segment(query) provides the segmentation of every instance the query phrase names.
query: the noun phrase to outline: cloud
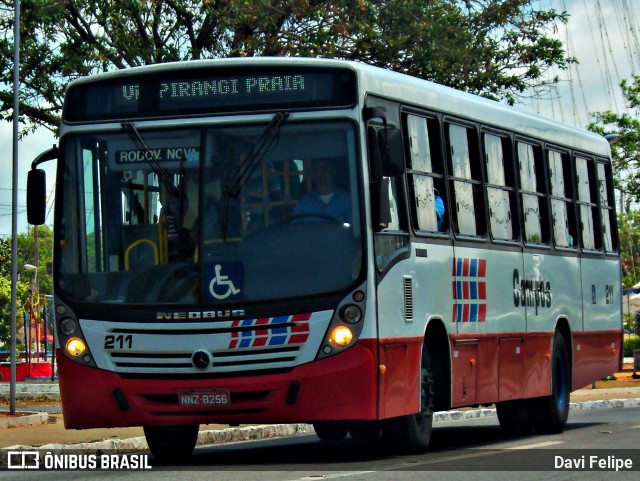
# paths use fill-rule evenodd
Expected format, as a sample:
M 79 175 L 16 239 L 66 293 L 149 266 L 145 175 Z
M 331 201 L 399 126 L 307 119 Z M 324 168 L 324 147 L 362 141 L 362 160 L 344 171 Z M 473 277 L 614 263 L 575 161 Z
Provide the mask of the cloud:
M 567 71 L 554 70 L 552 74 L 560 76 L 561 82 L 557 88 L 557 95 L 550 98 L 534 100 L 524 107 L 565 122 L 584 127 L 589 123 L 591 112 L 611 110 L 621 113 L 626 107 L 619 84 L 622 80 L 631 78 L 632 74 L 640 72 L 640 57 L 638 37 L 638 29 L 640 13 L 640 2 L 633 0 L 547 0 L 539 2 L 543 8 L 565 9 L 571 14 L 567 26 L 559 25 L 557 35 L 564 43 L 569 54 L 576 57 L 579 63 Z
M 26 232 L 28 224 L 26 218 L 26 184 L 27 174 L 30 169 L 31 163 L 39 154 L 48 149 L 57 142 L 54 136 L 50 131 L 41 128 L 18 143 L 18 200 L 17 204 L 18 216 L 18 233 Z M 8 122 L 1 122 L 0 127 L 0 167 L 0 236 L 10 236 L 12 229 L 12 206 L 13 194 L 12 190 L 13 178 L 13 124 Z M 55 181 L 55 163 L 51 162 L 42 166 L 47 173 L 47 189 L 49 193 L 53 188 Z

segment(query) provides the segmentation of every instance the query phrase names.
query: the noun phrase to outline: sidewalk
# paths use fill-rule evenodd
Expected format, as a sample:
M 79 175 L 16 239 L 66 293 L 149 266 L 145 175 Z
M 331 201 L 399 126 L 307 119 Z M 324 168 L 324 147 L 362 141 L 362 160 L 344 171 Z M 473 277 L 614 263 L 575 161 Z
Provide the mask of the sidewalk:
M 86 450 L 112 450 L 118 452 L 147 449 L 142 427 L 77 430 L 66 430 L 63 423 L 57 383 L 20 383 L 16 386 L 17 412 L 32 412 L 28 415 L 16 416 L 8 416 L 9 383 L 0 383 L 0 449 L 17 446 L 50 449 L 74 448 Z M 207 444 L 277 437 L 314 432 L 312 426 L 305 424 L 287 424 L 281 425 L 228 427 L 221 425 L 203 425 L 200 429 L 198 444 Z M 571 393 L 571 410 L 581 409 L 605 409 L 625 407 L 640 407 L 640 380 L 627 387 L 596 389 L 586 388 Z M 480 408 L 435 413 L 434 423 L 462 419 L 495 416 L 495 409 Z M 629 372 L 619 373 L 630 379 Z

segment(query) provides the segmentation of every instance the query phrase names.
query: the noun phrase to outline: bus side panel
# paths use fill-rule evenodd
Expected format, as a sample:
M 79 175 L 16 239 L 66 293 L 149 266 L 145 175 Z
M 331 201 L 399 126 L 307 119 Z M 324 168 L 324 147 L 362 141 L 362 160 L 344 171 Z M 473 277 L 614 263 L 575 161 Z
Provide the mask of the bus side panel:
M 380 377 L 380 388 L 382 393 L 380 419 L 415 413 L 419 408 L 418 402 L 419 398 L 419 375 L 415 367 L 420 365 L 423 340 L 422 336 L 410 339 L 380 340 L 380 363 L 385 366 L 385 372 Z
M 551 379 L 550 352 L 552 344 L 552 335 L 548 333 L 539 333 L 514 332 L 490 334 L 467 334 L 451 336 L 452 342 L 452 406 L 457 407 L 549 395 L 551 387 Z
M 580 282 L 580 259 L 576 256 L 568 256 L 538 254 L 527 251 L 524 256 L 525 264 L 525 278 L 520 280 L 520 287 L 521 303 L 526 306 L 527 320 L 526 332 L 546 332 L 553 333 L 559 319 L 566 319 L 572 332 L 581 331 L 583 327 L 582 312 L 582 296 Z
M 386 373 L 381 375 L 380 394 L 380 418 L 386 418 L 416 413 L 419 409 L 419 390 L 420 362 L 426 325 L 431 320 L 450 319 L 451 305 L 451 256 L 452 250 L 450 246 L 423 244 L 414 241 L 411 247 L 410 258 L 396 264 L 386 273 L 377 286 L 379 336 L 381 340 L 380 352 L 381 362 L 386 368 Z M 452 328 L 451 324 L 444 321 L 447 329 Z
M 116 373 L 89 367 L 70 360 L 58 349 L 59 380 L 65 426 L 68 430 L 86 428 L 219 423 L 224 424 L 299 422 L 351 419 L 372 420 L 377 419 L 377 367 L 375 360 L 376 341 L 361 341 L 341 354 L 302 365 L 284 373 L 280 373 L 235 377 L 169 379 L 135 378 L 124 377 Z M 231 406 L 181 406 L 178 402 L 178 390 L 204 390 L 209 389 L 229 389 L 231 396 Z
M 500 339 L 500 384 L 499 401 L 506 401 L 521 398 L 539 397 L 549 395 L 551 390 L 551 352 L 553 336 L 548 333 L 514 333 L 513 337 L 507 337 Z
M 452 346 L 452 405 L 463 405 L 494 402 L 498 400 L 502 383 L 511 387 L 523 374 L 514 368 L 504 369 L 509 363 L 517 359 L 501 360 L 502 353 L 499 349 L 499 340 L 504 337 L 513 337 L 516 332 L 520 337 L 525 330 L 525 308 L 514 303 L 519 300 L 514 297 L 514 278 L 517 272 L 521 277 L 523 269 L 522 253 L 518 250 L 492 250 L 456 245 L 452 268 L 450 275 L 452 287 L 450 295 L 452 299 L 451 319 L 457 330 L 456 346 Z M 520 365 L 528 365 L 525 359 Z M 499 374 L 499 366 L 504 367 Z
M 621 293 L 620 289 L 619 264 L 617 259 L 589 258 L 583 257 L 581 261 L 582 271 L 582 287 L 584 303 L 584 331 L 595 330 L 614 330 L 618 331 L 622 329 L 622 318 L 620 306 Z
M 572 390 L 580 389 L 617 371 L 621 368 L 622 354 L 623 332 L 619 331 L 595 331 L 573 332 L 573 369 Z

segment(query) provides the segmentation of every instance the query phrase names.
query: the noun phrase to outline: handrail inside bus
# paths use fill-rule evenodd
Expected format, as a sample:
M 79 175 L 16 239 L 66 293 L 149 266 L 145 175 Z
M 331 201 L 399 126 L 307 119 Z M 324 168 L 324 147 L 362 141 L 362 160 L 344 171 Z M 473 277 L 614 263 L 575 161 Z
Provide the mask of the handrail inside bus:
M 158 249 L 156 245 L 152 240 L 148 239 L 139 239 L 131 244 L 126 250 L 125 253 L 124 263 L 126 272 L 130 270 L 130 254 L 133 249 L 144 243 L 150 245 L 153 251 L 154 255 L 154 265 L 158 265 L 159 261 L 159 256 Z

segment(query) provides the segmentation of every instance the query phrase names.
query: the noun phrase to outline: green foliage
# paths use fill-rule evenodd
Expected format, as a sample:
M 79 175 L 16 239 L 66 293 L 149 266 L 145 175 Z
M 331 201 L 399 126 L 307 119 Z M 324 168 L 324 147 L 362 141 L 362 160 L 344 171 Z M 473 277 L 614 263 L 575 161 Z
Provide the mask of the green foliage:
M 629 211 L 618 214 L 618 222 L 620 249 L 622 264 L 622 283 L 624 288 L 630 288 L 640 281 L 640 212 L 636 211 Z
M 633 350 L 640 350 L 640 337 L 625 337 L 624 341 L 623 352 L 624 357 L 633 357 Z
M 9 238 L 0 238 L 0 343 L 10 344 L 11 306 L 11 266 L 12 258 L 11 249 L 13 241 Z M 18 320 L 22 319 L 22 308 L 27 305 L 29 300 L 29 287 L 34 278 L 35 272 L 25 269 L 24 264 L 36 265 L 33 233 L 18 235 L 18 280 L 16 292 L 17 300 Z M 52 294 L 52 280 L 46 273 L 46 263 L 52 261 L 52 229 L 43 226 L 38 228 L 38 279 L 40 302 L 43 302 L 44 294 Z M 19 326 L 23 325 L 19 322 Z
M 565 68 L 575 60 L 566 56 L 561 42 L 551 37 L 558 22 L 566 22 L 567 13 L 541 9 L 535 0 L 280 0 L 124 0 L 109 2 L 102 0 L 22 0 L 21 29 L 21 116 L 28 130 L 40 125 L 55 131 L 59 124 L 63 93 L 68 81 L 89 74 L 155 63 L 194 59 L 246 56 L 279 56 L 332 57 L 364 61 L 492 98 L 513 102 L 527 87 L 545 86 L 544 73 L 552 67 Z M 1 114 L 6 120 L 11 113 L 13 41 L 13 0 L 0 0 L 0 88 Z
M 594 121 L 589 125 L 589 129 L 600 134 L 613 133 L 620 135 L 618 141 L 611 146 L 614 169 L 615 186 L 626 196 L 627 204 L 633 200 L 640 201 L 640 123 L 639 115 L 640 111 L 640 75 L 634 75 L 631 83 L 626 80 L 622 80 L 621 87 L 628 107 L 635 110 L 635 116 L 628 113 L 618 114 L 610 111 L 593 114 Z

